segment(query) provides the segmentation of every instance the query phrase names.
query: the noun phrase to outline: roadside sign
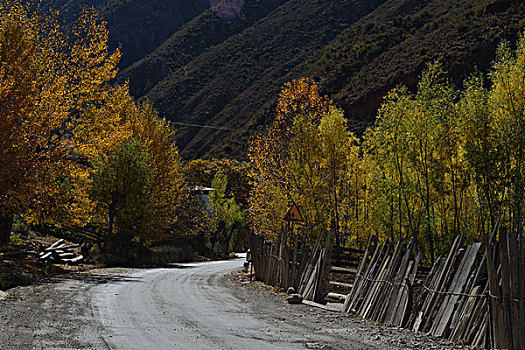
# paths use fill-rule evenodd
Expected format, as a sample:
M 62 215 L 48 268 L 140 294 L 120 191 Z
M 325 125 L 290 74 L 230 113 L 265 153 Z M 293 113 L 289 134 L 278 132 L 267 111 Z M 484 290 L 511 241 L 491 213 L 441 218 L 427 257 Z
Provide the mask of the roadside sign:
M 304 220 L 296 204 L 294 203 L 287 213 L 284 218 L 284 220 L 288 221 L 292 221 L 303 222 Z

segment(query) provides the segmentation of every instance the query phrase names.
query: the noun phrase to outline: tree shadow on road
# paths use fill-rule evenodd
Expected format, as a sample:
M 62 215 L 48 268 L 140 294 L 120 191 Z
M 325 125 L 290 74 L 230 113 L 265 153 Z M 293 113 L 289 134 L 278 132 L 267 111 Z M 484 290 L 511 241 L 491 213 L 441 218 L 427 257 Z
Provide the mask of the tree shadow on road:
M 139 270 L 150 269 L 153 267 L 141 266 L 143 267 L 135 267 L 128 273 L 118 273 L 109 271 L 107 272 L 78 272 L 55 276 L 46 280 L 49 283 L 59 283 L 68 280 L 74 280 L 94 284 L 121 283 L 130 282 L 141 283 L 142 277 L 132 276 L 131 274 Z M 172 269 L 183 269 L 191 268 L 195 267 L 190 265 L 170 264 L 166 264 L 161 266 L 156 266 L 153 268 Z
M 45 282 L 52 283 L 59 283 L 68 280 L 74 280 L 92 284 L 120 283 L 129 282 L 141 282 L 142 277 L 136 277 L 128 275 L 119 274 L 103 273 L 91 273 L 71 273 L 66 275 L 58 276 L 51 278 Z

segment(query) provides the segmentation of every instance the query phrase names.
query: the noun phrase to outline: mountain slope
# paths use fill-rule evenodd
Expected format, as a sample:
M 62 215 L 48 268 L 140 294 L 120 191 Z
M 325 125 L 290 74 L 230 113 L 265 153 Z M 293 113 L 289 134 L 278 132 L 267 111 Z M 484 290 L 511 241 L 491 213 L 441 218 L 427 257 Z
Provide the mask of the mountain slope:
M 449 71 L 451 79 L 458 85 L 477 68 L 486 71 L 494 57 L 497 45 L 504 39 L 513 42 L 525 23 L 525 3 L 516 0 L 245 0 L 239 17 L 226 19 L 220 18 L 209 8 L 210 0 L 50 0 L 70 21 L 84 5 L 95 6 L 108 22 L 111 42 L 115 46 L 121 41 L 123 54 L 118 81 L 129 80 L 132 94 L 139 99 L 149 99 L 159 111 L 178 126 L 177 142 L 185 158 L 220 156 L 244 158 L 251 135 L 271 120 L 273 107 L 283 83 L 302 76 L 314 77 L 321 87 L 350 117 L 352 130 L 359 133 L 372 122 L 383 97 L 389 90 L 400 83 L 415 88 L 420 73 L 427 62 L 439 59 Z
M 113 48 L 121 44 L 123 54 L 119 67 L 125 68 L 154 50 L 182 26 L 209 8 L 209 0 L 82 0 L 43 0 L 44 6 L 50 6 L 60 11 L 61 15 L 67 22 L 71 22 L 78 17 L 84 7 L 94 7 L 108 24 L 110 42 Z
M 320 52 L 309 56 L 303 63 L 294 67 L 284 78 L 290 80 L 299 76 L 309 76 L 319 82 L 323 92 L 328 94 L 338 106 L 342 107 L 349 118 L 351 129 L 359 135 L 372 122 L 383 98 L 389 90 L 401 83 L 415 89 L 420 73 L 428 62 L 439 59 L 449 72 L 449 77 L 459 87 L 464 79 L 477 69 L 486 72 L 495 56 L 496 49 L 503 39 L 513 43 L 525 25 L 525 3 L 513 0 L 462 1 L 450 0 L 392 0 L 385 2 L 368 15 L 348 27 Z M 218 116 L 251 115 L 244 129 L 223 133 L 224 138 L 217 137 L 225 145 L 243 147 L 254 129 L 249 127 L 266 123 L 271 117 L 272 102 L 276 101 L 277 91 L 272 94 L 263 107 L 250 105 L 245 101 L 253 101 L 253 96 L 258 96 L 258 90 L 245 92 L 221 111 Z
M 449 72 L 449 77 L 459 87 L 464 79 L 476 69 L 486 72 L 495 56 L 496 48 L 504 40 L 514 42 L 519 32 L 524 29 L 525 7 L 522 2 L 505 0 L 495 1 L 426 1 L 426 6 L 421 6 L 425 1 L 414 0 L 401 2 L 389 2 L 344 32 L 323 50 L 321 57 L 304 69 L 308 74 L 317 78 L 324 91 L 330 95 L 347 113 L 351 117 L 355 130 L 359 132 L 372 120 L 384 94 L 389 90 L 399 84 L 404 84 L 414 89 L 420 73 L 426 63 L 435 60 L 440 60 Z M 409 11 L 399 11 L 391 4 L 404 4 Z
M 258 1 L 249 0 L 244 5 L 241 14 L 236 18 L 229 20 L 221 19 L 210 10 L 203 12 L 184 25 L 165 41 L 153 52 L 122 71 L 119 75 L 120 82 L 129 79 L 132 93 L 136 96 L 143 96 L 169 75 L 176 71 L 213 47 L 223 42 L 232 36 L 241 32 L 269 14 L 287 0 L 267 0 L 262 4 Z
M 502 39 L 514 40 L 525 14 L 521 2 L 504 0 L 494 1 L 421 0 L 349 1 L 338 0 L 329 2 L 288 0 L 275 2 L 263 10 L 255 8 L 256 1 L 246 3 L 243 22 L 226 22 L 217 18 L 210 12 L 202 14 L 182 27 L 156 50 L 120 74 L 121 79 L 129 79 L 134 94 L 151 100 L 161 113 L 179 125 L 177 140 L 184 157 L 191 158 L 205 156 L 244 156 L 250 136 L 270 119 L 272 106 L 284 82 L 303 76 L 315 77 L 323 90 L 350 116 L 352 129 L 359 133 L 372 122 L 380 102 L 387 91 L 399 84 L 414 87 L 421 71 L 427 62 L 440 58 L 458 85 L 476 67 L 485 71 L 494 57 L 495 48 Z M 185 124 L 214 126 L 218 129 L 190 126 Z
M 185 123 L 217 126 L 225 129 L 217 130 L 180 125 L 177 137 L 184 156 L 192 157 L 210 154 L 219 155 L 229 155 L 243 152 L 245 147 L 222 143 L 222 139 L 233 131 L 239 130 L 249 135 L 252 112 L 266 103 L 270 97 L 275 97 L 282 84 L 289 80 L 288 73 L 311 56 L 317 53 L 344 28 L 375 9 L 385 0 L 365 1 L 337 0 L 329 3 L 313 0 L 288 0 L 270 14 L 238 34 L 211 48 L 184 66 L 171 72 L 149 91 L 144 95 L 170 120 Z M 243 108 L 233 114 L 229 112 L 231 106 Z

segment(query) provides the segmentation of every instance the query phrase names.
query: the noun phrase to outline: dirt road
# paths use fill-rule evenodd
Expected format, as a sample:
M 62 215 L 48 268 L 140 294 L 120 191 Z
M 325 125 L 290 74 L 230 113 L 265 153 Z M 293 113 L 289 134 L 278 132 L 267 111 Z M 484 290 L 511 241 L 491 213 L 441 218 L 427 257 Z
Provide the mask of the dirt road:
M 240 260 L 185 265 L 179 269 L 159 269 L 142 271 L 131 276 L 136 282 L 109 284 L 98 287 L 94 292 L 93 305 L 104 328 L 112 336 L 108 342 L 112 348 L 125 349 L 236 349 L 304 349 L 307 343 L 321 342 L 325 343 L 330 340 L 299 327 L 287 326 L 277 321 L 267 322 L 253 315 L 248 303 L 241 301 L 233 296 L 225 286 L 221 285 L 220 281 L 223 276 L 234 268 L 240 266 Z
M 278 306 L 283 309 L 283 315 L 275 320 L 263 320 L 252 312 L 249 302 L 242 301 L 233 296 L 228 288 L 221 284 L 221 277 L 240 265 L 239 260 L 184 265 L 177 269 L 159 269 L 142 271 L 132 275 L 133 282 L 106 284 L 99 287 L 94 291 L 93 305 L 104 328 L 111 336 L 108 342 L 112 348 L 121 349 L 258 349 L 302 349 L 314 345 L 320 347 L 339 342 L 334 336 L 319 333 L 297 325 L 281 322 L 286 313 L 285 304 Z M 360 349 L 367 348 L 357 337 L 345 347 L 351 349 Z M 264 314 L 266 310 L 259 310 Z
M 130 269 L 93 271 L 87 274 L 80 274 L 38 285 L 10 290 L 6 300 L 0 300 L 0 349 L 260 349 L 443 349 L 456 347 L 448 343 L 430 340 L 423 336 L 396 329 L 378 326 L 365 321 L 301 305 L 287 305 L 284 298 L 258 283 L 244 283 L 233 279 L 229 272 L 240 267 L 242 260 L 229 261 L 187 264 L 165 269 Z

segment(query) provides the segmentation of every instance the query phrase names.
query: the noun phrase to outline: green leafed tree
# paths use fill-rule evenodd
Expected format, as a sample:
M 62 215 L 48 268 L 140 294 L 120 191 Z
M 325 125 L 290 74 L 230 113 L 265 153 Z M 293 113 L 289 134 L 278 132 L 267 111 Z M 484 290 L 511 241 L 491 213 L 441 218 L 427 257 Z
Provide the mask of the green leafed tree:
M 331 226 L 335 233 L 336 243 L 338 246 L 342 244 L 341 221 L 341 209 L 343 201 L 346 197 L 353 197 L 354 193 L 354 186 L 344 186 L 349 183 L 344 180 L 349 168 L 357 165 L 355 163 L 358 151 L 357 140 L 353 134 L 347 129 L 347 122 L 341 110 L 333 109 L 329 112 L 324 114 L 321 119 L 319 124 L 318 131 L 320 146 L 320 159 L 321 173 L 324 173 L 325 179 L 326 190 L 329 200 L 329 205 L 331 216 Z
M 134 138 L 130 139 L 118 145 L 114 152 L 107 155 L 101 162 L 96 165 L 90 192 L 92 198 L 98 205 L 98 209 L 107 225 L 106 243 L 110 241 L 115 233 L 125 236 L 133 236 L 140 221 L 145 219 L 148 193 L 148 185 L 152 174 L 148 164 L 149 155 L 144 149 L 144 145 Z
M 214 190 L 210 193 L 211 208 L 212 212 L 211 219 L 211 231 L 212 253 L 217 256 L 226 256 L 230 253 L 230 248 L 234 235 L 239 235 L 246 234 L 244 229 L 245 223 L 245 214 L 233 196 L 227 198 L 226 193 L 228 182 L 228 176 L 219 171 L 215 175 L 211 185 Z
M 472 202 L 472 209 L 479 213 L 478 217 L 469 225 L 474 226 L 478 236 L 491 230 L 495 225 L 502 207 L 505 190 L 505 183 L 500 175 L 503 168 L 505 154 L 504 149 L 499 143 L 503 141 L 498 135 L 492 120 L 493 116 L 489 103 L 489 90 L 484 87 L 484 77 L 477 72 L 464 82 L 465 88 L 457 105 L 460 130 L 463 140 L 463 157 L 468 165 L 469 173 L 464 175 L 470 175 L 474 187 L 475 195 Z
M 525 32 L 518 39 L 516 51 L 512 51 L 508 43 L 503 43 L 498 50 L 497 58 L 493 66 L 493 70 L 490 76 L 492 83 L 488 101 L 491 111 L 492 120 L 491 126 L 496 133 L 497 145 L 502 149 L 504 156 L 500 173 L 508 192 L 505 200 L 510 210 L 511 219 L 515 225 L 521 224 L 523 200 L 525 193 Z
M 157 241 L 167 237 L 170 230 L 179 220 L 181 206 L 188 196 L 178 151 L 172 142 L 173 132 L 166 120 L 159 118 L 155 110 L 147 104 L 136 107 L 133 100 L 129 100 L 122 116 L 126 122 L 122 127 L 127 130 L 128 138 L 110 147 L 106 148 L 106 152 L 98 154 L 92 163 L 96 164 L 92 178 L 90 196 L 95 206 L 93 223 L 103 227 L 108 242 L 116 235 L 125 241 L 133 240 L 143 242 Z

